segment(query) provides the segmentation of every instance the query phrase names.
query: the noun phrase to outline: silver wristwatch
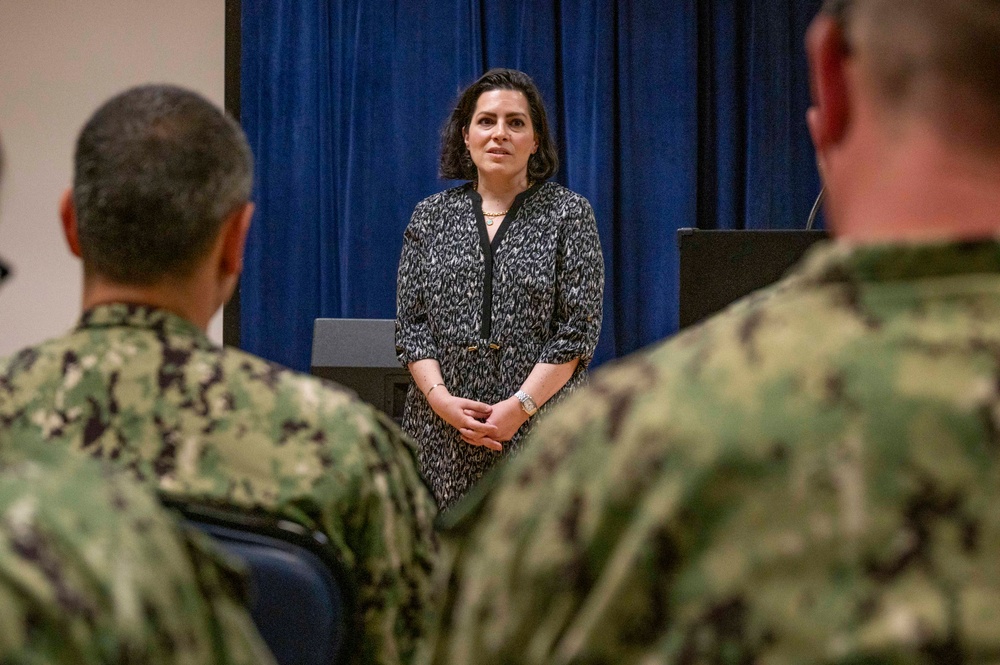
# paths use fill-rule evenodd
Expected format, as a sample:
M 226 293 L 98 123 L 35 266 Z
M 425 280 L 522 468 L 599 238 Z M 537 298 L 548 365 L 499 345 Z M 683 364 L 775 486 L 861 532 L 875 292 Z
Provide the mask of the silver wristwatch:
M 534 416 L 538 409 L 536 404 L 531 396 L 522 390 L 517 390 L 514 395 L 520 401 L 522 408 L 529 417 Z

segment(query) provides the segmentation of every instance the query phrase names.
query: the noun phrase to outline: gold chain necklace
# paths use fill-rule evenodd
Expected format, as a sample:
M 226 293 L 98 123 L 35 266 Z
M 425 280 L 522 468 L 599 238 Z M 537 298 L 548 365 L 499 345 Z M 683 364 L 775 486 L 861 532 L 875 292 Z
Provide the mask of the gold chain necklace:
M 495 221 L 493 218 L 506 216 L 509 211 L 509 207 L 508 209 L 500 212 L 489 213 L 484 211 L 483 212 L 487 226 L 492 226 Z
M 498 212 L 487 212 L 483 211 L 483 215 L 486 219 L 486 226 L 492 226 L 495 220 L 493 218 L 503 217 L 507 215 L 510 209 L 511 208 Z M 527 189 L 530 189 L 534 183 L 529 180 Z M 478 183 L 473 181 L 473 188 L 478 189 Z

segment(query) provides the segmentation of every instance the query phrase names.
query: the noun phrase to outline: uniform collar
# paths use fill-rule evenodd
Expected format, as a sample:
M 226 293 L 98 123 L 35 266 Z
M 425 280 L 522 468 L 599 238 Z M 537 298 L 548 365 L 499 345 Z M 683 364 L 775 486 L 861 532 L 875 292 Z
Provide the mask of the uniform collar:
M 191 322 L 169 311 L 152 306 L 132 303 L 114 303 L 98 305 L 85 311 L 78 322 L 77 329 L 82 330 L 117 327 L 124 327 L 151 330 L 172 337 L 183 336 L 192 338 L 209 346 L 213 346 L 205 333 Z
M 886 282 L 981 274 L 1000 274 L 1000 239 L 987 239 L 982 241 L 901 243 L 855 246 L 842 241 L 820 244 L 811 250 L 796 271 L 799 277 L 808 281 L 822 283 L 851 281 L 856 282 Z

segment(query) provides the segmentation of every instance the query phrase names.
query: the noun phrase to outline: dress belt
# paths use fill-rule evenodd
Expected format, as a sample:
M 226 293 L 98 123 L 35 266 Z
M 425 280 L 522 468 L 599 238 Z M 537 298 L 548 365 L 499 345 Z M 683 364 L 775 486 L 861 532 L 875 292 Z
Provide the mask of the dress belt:
M 495 351 L 500 351 L 500 344 L 496 342 L 486 342 L 486 348 Z M 479 350 L 479 344 L 472 344 L 465 350 L 471 352 Z
M 466 350 L 469 352 L 475 352 L 479 350 L 481 346 L 486 349 L 493 350 L 498 350 L 502 348 L 500 343 L 493 341 L 485 341 L 480 344 L 475 344 L 467 346 Z
M 443 345 L 445 348 L 453 350 L 463 350 L 469 352 L 476 352 L 480 350 L 489 350 L 496 351 L 505 347 L 504 344 L 495 340 L 479 340 L 478 342 L 466 343 L 456 343 Z

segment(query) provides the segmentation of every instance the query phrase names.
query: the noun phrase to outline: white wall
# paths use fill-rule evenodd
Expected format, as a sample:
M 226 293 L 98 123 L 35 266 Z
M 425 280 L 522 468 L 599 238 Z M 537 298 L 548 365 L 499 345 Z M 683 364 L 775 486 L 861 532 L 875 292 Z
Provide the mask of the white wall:
M 170 82 L 194 89 L 221 106 L 224 89 L 224 0 L 0 0 L 0 130 L 6 154 L 5 182 L 0 187 L 0 254 L 14 269 L 14 276 L 0 288 L 0 358 L 28 344 L 63 333 L 76 322 L 80 305 L 80 268 L 63 243 L 57 212 L 58 199 L 71 180 L 73 144 L 80 127 L 101 102 L 127 87 L 144 82 Z M 221 314 L 213 320 L 209 335 L 222 342 Z

